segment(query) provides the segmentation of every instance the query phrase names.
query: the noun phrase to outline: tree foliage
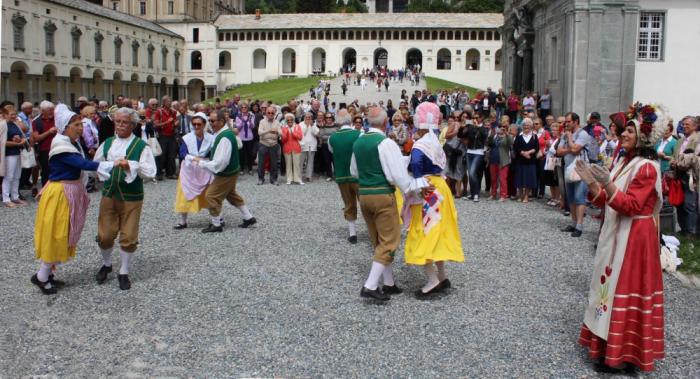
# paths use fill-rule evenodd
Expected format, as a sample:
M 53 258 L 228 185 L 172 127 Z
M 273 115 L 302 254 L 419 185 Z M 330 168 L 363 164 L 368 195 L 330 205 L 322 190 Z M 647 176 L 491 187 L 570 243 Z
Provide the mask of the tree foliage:
M 261 10 L 263 14 L 276 13 L 331 13 L 335 12 L 352 13 L 367 13 L 367 7 L 359 0 L 335 0 L 246 0 L 246 13 L 251 14 L 257 9 Z M 407 7 L 407 12 L 460 13 L 502 13 L 504 8 L 504 0 L 411 0 Z

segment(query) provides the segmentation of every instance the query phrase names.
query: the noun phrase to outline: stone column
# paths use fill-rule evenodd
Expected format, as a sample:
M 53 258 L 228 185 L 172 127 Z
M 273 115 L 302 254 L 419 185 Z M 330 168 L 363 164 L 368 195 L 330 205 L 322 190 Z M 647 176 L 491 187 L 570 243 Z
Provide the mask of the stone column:
M 1 77 L 3 91 L 2 89 L 4 99 L 11 99 L 10 90 L 10 79 L 9 75 L 3 74 Z M 22 104 L 18 104 L 18 106 L 20 105 Z

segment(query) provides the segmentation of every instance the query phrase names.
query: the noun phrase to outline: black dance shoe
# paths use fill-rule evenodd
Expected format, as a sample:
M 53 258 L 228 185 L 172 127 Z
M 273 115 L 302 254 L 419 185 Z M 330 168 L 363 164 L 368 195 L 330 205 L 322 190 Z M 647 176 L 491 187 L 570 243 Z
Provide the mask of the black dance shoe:
M 355 235 L 348 237 L 348 241 L 352 244 L 357 244 L 357 236 Z
M 427 292 L 423 292 L 422 289 L 418 289 L 415 293 L 415 297 L 419 299 L 425 299 L 430 298 L 434 295 L 440 293 L 443 289 L 439 283 L 437 285 Z
M 57 288 L 61 288 L 65 287 L 66 283 L 63 281 L 55 279 L 54 275 L 52 274 L 50 274 L 48 278 L 49 283 L 51 283 L 51 285 Z
M 110 266 L 105 266 L 103 265 L 100 269 L 96 275 L 96 280 L 98 284 L 103 284 L 107 279 L 108 274 L 112 272 L 112 267 Z
M 118 276 L 119 288 L 122 290 L 129 290 L 131 287 L 131 283 L 129 279 L 128 274 L 119 274 Z
M 36 274 L 35 274 L 30 278 L 31 282 L 39 288 L 43 294 L 48 295 L 52 295 L 57 293 L 57 289 L 58 288 L 54 287 L 47 288 L 45 287 L 51 283 L 49 281 L 45 282 L 41 282 L 38 278 Z
M 391 295 L 397 295 L 403 293 L 403 290 L 396 285 L 390 286 L 385 285 L 382 287 L 382 291 L 384 294 Z
M 449 279 L 445 279 L 439 283 L 440 290 L 445 290 L 443 289 L 451 288 L 451 283 Z
M 575 226 L 569 225 L 564 228 L 561 228 L 560 231 L 563 232 L 570 233 L 576 230 Z
M 174 227 L 175 230 L 179 230 L 187 228 L 187 224 L 183 224 L 179 223 Z
M 212 224 L 209 224 L 209 226 L 201 231 L 203 233 L 222 232 L 223 230 L 223 226 L 216 226 Z
M 381 292 L 379 289 L 373 290 L 368 289 L 365 287 L 363 287 L 360 293 L 361 297 L 370 298 L 380 301 L 386 301 L 390 300 L 390 296 L 386 294 Z
M 247 228 L 253 225 L 257 222 L 255 218 L 253 216 L 252 218 L 245 220 L 240 224 L 237 226 L 240 228 Z

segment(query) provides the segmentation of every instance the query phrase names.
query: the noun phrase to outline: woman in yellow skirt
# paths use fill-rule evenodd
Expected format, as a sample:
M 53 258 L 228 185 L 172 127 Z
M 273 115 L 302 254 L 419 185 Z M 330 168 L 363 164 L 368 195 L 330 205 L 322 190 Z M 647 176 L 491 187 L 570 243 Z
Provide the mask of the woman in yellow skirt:
M 195 157 L 203 158 L 207 157 L 214 143 L 214 137 L 212 134 L 205 132 L 208 119 L 204 113 L 198 112 L 191 119 L 192 131 L 184 136 L 180 148 L 179 155 L 181 163 L 179 179 L 178 180 L 175 204 L 175 212 L 181 215 L 181 220 L 174 228 L 178 230 L 187 228 L 187 222 L 188 214 L 193 213 L 198 213 L 201 209 L 205 209 L 209 206 L 206 197 L 206 189 L 213 178 L 210 172 L 191 163 Z
M 52 270 L 58 264 L 66 262 L 75 256 L 76 248 L 84 225 L 86 212 L 90 202 L 82 178 L 82 171 L 98 171 L 103 178 L 107 177 L 114 166 L 128 167 L 128 163 L 124 160 L 97 163 L 86 159 L 83 150 L 78 142 L 83 130 L 82 118 L 61 104 L 56 107 L 54 116 L 57 133 L 52 142 L 49 157 L 50 176 L 48 182 L 42 191 L 36 216 L 34 242 L 36 257 L 40 262 L 40 270 L 31 277 L 31 282 L 37 286 L 43 293 L 48 295 L 57 293 L 57 288 L 65 284 L 55 279 Z
M 415 293 L 419 299 L 442 291 L 451 286 L 445 270 L 445 261 L 464 262 L 464 255 L 457 222 L 457 216 L 453 196 L 445 180 L 441 175 L 446 165 L 446 158 L 442 147 L 438 141 L 436 132 L 438 128 L 440 117 L 440 111 L 436 104 L 425 102 L 417 107 L 414 123 L 418 129 L 415 134 L 418 139 L 413 146 L 409 167 L 414 177 L 424 177 L 435 187 L 434 191 L 424 196 L 420 195 L 406 198 L 405 203 L 404 222 L 409 223 L 405 249 L 405 263 L 423 266 L 427 277 L 427 283 Z

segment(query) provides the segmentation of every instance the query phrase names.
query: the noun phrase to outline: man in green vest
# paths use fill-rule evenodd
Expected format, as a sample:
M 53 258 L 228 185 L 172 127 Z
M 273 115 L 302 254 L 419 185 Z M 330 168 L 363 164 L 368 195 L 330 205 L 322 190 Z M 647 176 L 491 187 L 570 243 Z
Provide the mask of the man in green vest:
M 240 210 L 243 220 L 242 224 L 237 225 L 241 228 L 247 228 L 257 222 L 246 206 L 244 200 L 236 191 L 236 183 L 240 169 L 238 148 L 235 133 L 225 125 L 225 116 L 223 110 L 210 112 L 209 121 L 214 133 L 214 144 L 210 152 L 210 160 L 206 160 L 196 157 L 193 162 L 213 173 L 214 179 L 207 189 L 206 196 L 209 206 L 211 221 L 208 227 L 202 230 L 203 233 L 219 232 L 223 231 L 223 220 L 221 213 L 223 201 L 226 200 Z
M 381 301 L 388 301 L 391 294 L 399 294 L 403 291 L 396 286 L 391 265 L 400 242 L 401 234 L 399 216 L 395 195 L 395 186 L 398 186 L 402 193 L 407 194 L 432 192 L 435 188 L 423 178 L 412 178 L 409 174 L 399 146 L 391 139 L 386 138 L 385 133 L 388 118 L 385 111 L 378 107 L 371 107 L 368 112 L 369 130 L 354 142 L 350 168 L 351 175 L 359 179 L 359 195 L 361 211 L 366 222 L 370 239 L 374 247 L 373 263 L 368 277 L 361 291 L 361 296 Z M 379 288 L 379 277 L 383 277 L 383 287 Z
M 139 115 L 135 110 L 128 108 L 119 108 L 114 115 L 115 136 L 107 139 L 96 151 L 94 161 L 105 161 L 114 163 L 110 171 L 102 173 L 107 179 L 104 184 L 99 209 L 97 242 L 102 254 L 103 264 L 96 276 L 97 284 L 103 284 L 112 270 L 112 251 L 115 240 L 119 236 L 121 265 L 118 277 L 120 290 L 130 290 L 129 269 L 130 261 L 137 248 L 140 218 L 143 202 L 144 191 L 142 178 L 152 179 L 156 174 L 156 165 L 152 151 L 144 141 L 133 134 L 133 130 L 138 127 Z
M 336 116 L 336 124 L 342 126 L 339 130 L 330 136 L 328 143 L 329 149 L 333 157 L 333 164 L 335 171 L 335 180 L 338 185 L 344 205 L 343 211 L 344 217 L 348 224 L 349 235 L 348 240 L 351 244 L 357 244 L 356 228 L 355 224 L 357 219 L 357 204 L 359 197 L 359 187 L 358 180 L 350 174 L 350 163 L 352 156 L 354 143 L 360 135 L 360 131 L 353 128 L 351 124 L 352 118 L 346 109 L 341 109 Z

